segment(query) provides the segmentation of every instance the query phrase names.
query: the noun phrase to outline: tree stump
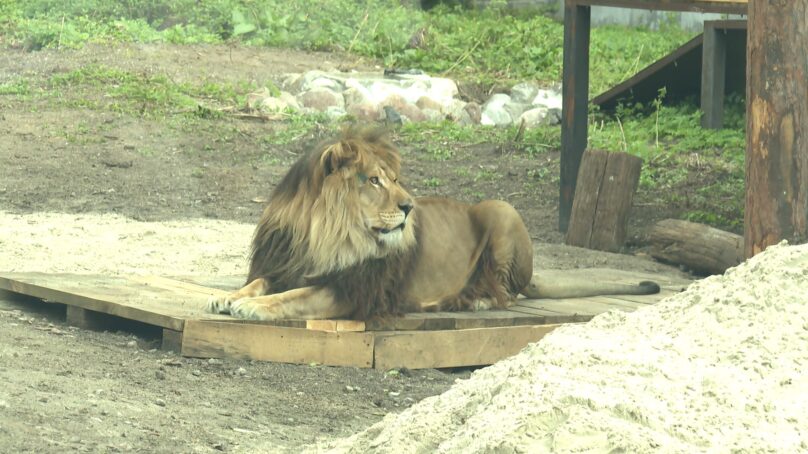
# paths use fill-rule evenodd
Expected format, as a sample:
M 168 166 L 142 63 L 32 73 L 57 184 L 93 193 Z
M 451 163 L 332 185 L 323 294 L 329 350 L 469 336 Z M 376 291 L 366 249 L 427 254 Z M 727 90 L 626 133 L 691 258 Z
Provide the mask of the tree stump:
M 804 13 L 808 8 L 808 0 L 750 0 L 748 6 L 747 87 L 747 145 L 746 164 L 745 251 L 747 258 L 786 238 L 794 245 L 808 240 L 808 102 L 806 102 L 808 57 L 805 44 L 808 40 L 808 24 Z
M 611 153 L 599 150 L 588 150 L 584 155 L 580 166 L 566 241 L 570 245 L 614 252 L 621 250 L 625 240 L 629 213 L 632 205 L 633 197 L 638 185 L 642 161 L 639 157 L 620 152 Z
M 684 266 L 700 274 L 721 274 L 729 268 L 737 265 L 744 259 L 743 250 L 744 240 L 742 236 L 704 225 L 683 220 L 665 219 L 657 223 L 651 230 L 649 236 L 650 249 L 649 254 L 653 257 L 665 262 Z

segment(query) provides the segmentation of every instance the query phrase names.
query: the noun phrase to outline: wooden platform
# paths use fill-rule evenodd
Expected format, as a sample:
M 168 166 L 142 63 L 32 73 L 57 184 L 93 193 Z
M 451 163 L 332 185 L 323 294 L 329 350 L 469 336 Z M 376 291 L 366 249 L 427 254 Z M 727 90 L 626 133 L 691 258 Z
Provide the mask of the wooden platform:
M 597 314 L 611 310 L 632 311 L 655 302 L 684 288 L 689 282 L 652 275 L 604 269 L 587 269 L 571 271 L 550 271 L 541 273 L 551 280 L 553 273 L 579 273 L 591 279 L 633 283 L 648 279 L 657 280 L 664 288 L 659 295 L 599 297 L 558 300 L 537 300 L 521 299 L 509 310 L 476 312 L 408 314 L 404 317 L 366 322 L 347 320 L 288 320 L 276 322 L 259 322 L 239 320 L 229 316 L 206 313 L 204 309 L 208 297 L 239 286 L 241 278 L 169 278 L 153 276 L 112 277 L 108 276 L 30 273 L 0 273 L 0 289 L 41 299 L 45 302 L 66 304 L 67 322 L 84 328 L 104 329 L 112 315 L 163 328 L 163 347 L 190 357 L 232 357 L 281 362 L 387 369 L 402 367 L 413 369 L 487 365 L 516 353 L 529 343 L 536 341 L 561 324 L 585 322 Z

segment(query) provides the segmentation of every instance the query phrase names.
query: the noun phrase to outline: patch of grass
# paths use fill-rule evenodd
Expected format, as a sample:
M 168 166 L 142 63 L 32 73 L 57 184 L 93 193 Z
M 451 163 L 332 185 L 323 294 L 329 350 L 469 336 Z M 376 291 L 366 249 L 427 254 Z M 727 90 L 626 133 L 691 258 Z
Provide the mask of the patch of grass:
M 304 115 L 292 112 L 287 112 L 287 119 L 281 122 L 274 122 L 276 126 L 271 133 L 263 136 L 260 140 L 263 143 L 271 145 L 286 145 L 297 141 L 321 129 L 328 129 L 334 132 L 338 129 L 338 125 L 330 121 L 325 114 L 313 115 Z
M 157 116 L 173 113 L 183 113 L 204 119 L 220 118 L 222 113 L 212 107 L 219 106 L 243 106 L 245 94 L 255 87 L 246 83 L 227 85 L 204 82 L 200 85 L 176 82 L 162 74 L 134 73 L 101 65 L 94 65 L 52 76 L 46 83 L 47 90 L 53 96 L 60 98 L 64 104 L 74 107 L 81 107 L 93 109 L 102 109 L 145 116 Z M 100 99 L 93 98 L 103 91 L 104 97 Z
M 692 104 L 669 106 L 657 102 L 650 106 L 632 105 L 619 108 L 615 117 L 605 117 L 594 113 L 589 135 L 589 147 L 613 151 L 626 151 L 642 158 L 644 162 L 640 178 L 640 186 L 644 192 L 657 199 L 657 203 L 682 207 L 684 218 L 735 231 L 739 229 L 743 220 L 745 133 L 741 122 L 743 107 L 742 99 L 732 96 L 727 106 L 728 127 L 720 130 L 703 129 L 700 125 L 701 112 Z
M 32 90 L 30 85 L 28 81 L 24 79 L 17 80 L 0 84 L 0 96 L 26 96 L 31 94 Z
M 480 169 L 475 173 L 474 177 L 474 181 L 492 181 L 498 178 L 498 174 L 496 171 L 488 169 Z
M 436 188 L 441 186 L 442 185 L 442 181 L 438 178 L 434 177 L 430 178 L 427 178 L 422 181 L 422 185 L 426 187 L 432 188 Z
M 519 80 L 559 81 L 561 76 L 563 24 L 541 14 L 517 13 L 494 5 L 481 10 L 466 10 L 444 6 L 427 12 L 403 6 L 399 0 L 301 0 L 292 2 L 281 0 L 134 0 L 111 2 L 104 0 L 77 0 L 66 2 L 55 0 L 7 1 L 5 8 L 0 9 L 0 30 L 11 42 L 33 50 L 45 48 L 76 47 L 88 42 L 129 42 L 220 43 L 237 40 L 247 44 L 345 51 L 382 60 L 386 66 L 415 67 L 434 73 L 498 84 Z M 598 27 L 591 31 L 591 90 L 597 92 L 625 78 L 686 41 L 693 34 L 669 27 L 660 32 L 620 27 Z

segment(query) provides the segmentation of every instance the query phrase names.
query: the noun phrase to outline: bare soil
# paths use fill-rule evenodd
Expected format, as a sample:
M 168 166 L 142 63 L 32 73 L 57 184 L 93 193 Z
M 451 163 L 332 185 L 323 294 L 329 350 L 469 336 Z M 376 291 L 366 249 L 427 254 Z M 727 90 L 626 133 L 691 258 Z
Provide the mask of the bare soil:
M 292 451 L 317 439 L 347 436 L 426 397 L 443 392 L 458 378 L 467 378 L 468 370 L 381 371 L 185 358 L 157 350 L 158 334 L 146 326 L 123 324 L 101 333 L 66 326 L 62 307 L 0 295 L 0 452 L 228 452 L 260 443 Z M 228 258 L 229 270 L 243 265 L 248 238 L 244 233 L 257 219 L 264 199 L 299 154 L 324 137 L 318 130 L 276 146 L 265 138 L 287 131 L 284 122 L 258 122 L 230 117 L 192 120 L 180 115 L 157 118 L 81 106 L 69 92 L 56 99 L 45 96 L 0 96 L 0 222 L 13 224 L 2 226 L 31 239 L 21 250 L 22 240 L 0 238 L 0 271 L 37 268 L 34 259 L 43 261 L 40 270 L 62 270 L 72 261 L 53 253 L 48 245 L 62 240 L 58 229 L 72 222 L 67 216 L 37 222 L 36 213 L 62 213 L 76 215 L 118 214 L 129 220 L 156 223 L 180 221 L 191 227 L 202 218 L 239 222 L 242 228 L 231 229 L 241 247 Z M 641 254 L 610 254 L 563 246 L 557 229 L 558 151 L 531 157 L 498 144 L 466 144 L 455 148 L 454 157 L 441 161 L 394 135 L 405 161 L 404 179 L 416 195 L 438 194 L 468 201 L 490 198 L 506 199 L 522 213 L 536 245 L 537 268 L 610 267 L 676 274 L 679 270 L 656 263 Z M 343 55 L 223 46 L 120 45 L 87 47 L 80 50 L 28 52 L 0 49 L 0 84 L 23 77 L 35 82 L 91 64 L 166 76 L 177 81 L 277 81 L 286 73 L 317 69 L 374 69 L 377 63 Z M 671 209 L 644 202 L 642 193 L 631 220 L 632 247 L 650 223 L 671 214 Z M 106 249 L 91 255 L 97 232 L 88 227 L 84 251 L 88 264 L 83 270 L 107 270 L 118 263 Z M 192 256 L 218 239 L 205 236 L 206 244 L 166 241 L 154 254 Z M 126 271 L 156 271 L 146 257 L 140 262 L 126 263 Z M 106 87 L 101 86 L 87 96 L 103 99 Z M 192 274 L 191 270 L 166 269 L 165 275 Z M 234 241 L 226 227 L 217 233 L 225 241 Z M 193 269 L 193 273 L 214 273 L 222 267 Z

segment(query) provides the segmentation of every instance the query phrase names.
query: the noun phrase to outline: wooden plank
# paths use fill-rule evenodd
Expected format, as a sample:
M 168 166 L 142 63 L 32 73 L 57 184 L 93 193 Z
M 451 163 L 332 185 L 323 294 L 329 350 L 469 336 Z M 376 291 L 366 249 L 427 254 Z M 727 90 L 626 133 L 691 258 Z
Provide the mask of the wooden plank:
M 186 293 L 198 296 L 207 300 L 207 297 L 226 295 L 231 292 L 219 289 L 207 287 L 193 283 L 181 281 L 174 279 L 158 276 L 129 276 L 126 278 L 133 282 L 141 283 L 145 285 L 159 289 L 181 294 Z
M 546 317 L 541 315 L 528 314 L 505 310 L 486 310 L 475 312 L 461 312 L 455 314 L 455 329 L 465 329 L 495 327 L 530 325 L 539 325 L 546 324 Z
M 592 317 L 591 315 L 583 315 L 566 313 L 562 313 L 541 309 L 519 305 L 518 303 L 508 308 L 509 311 L 530 315 L 540 316 L 544 318 L 543 324 L 550 325 L 554 324 L 577 323 L 585 322 L 589 321 Z
M 373 333 L 363 332 L 331 332 L 253 324 L 242 324 L 214 321 L 188 320 L 185 325 L 182 342 L 182 356 L 195 357 L 239 358 L 299 364 L 315 363 L 324 365 L 369 368 L 373 366 Z
M 701 109 L 703 113 L 701 121 L 702 127 L 710 129 L 720 129 L 723 125 L 723 117 L 726 71 L 726 32 L 716 27 L 716 22 L 704 22 L 702 54 L 701 93 Z
M 567 0 L 566 3 L 571 4 L 628 8 L 666 11 L 699 12 L 707 12 L 731 14 L 746 14 L 748 5 L 748 0 Z
M 560 325 L 541 325 L 539 326 L 521 326 L 443 331 L 415 331 L 381 332 L 376 333 L 374 358 L 375 368 L 383 370 L 405 367 L 409 369 L 438 368 L 478 365 L 488 365 L 517 353 L 529 343 L 538 341 L 548 333 Z
M 565 299 L 526 299 L 518 301 L 517 306 L 528 307 L 537 309 L 552 310 L 564 314 L 595 315 L 615 309 L 620 309 L 613 305 L 597 301 L 592 298 L 569 298 Z
M 336 331 L 356 332 L 365 331 L 366 326 L 364 321 L 336 319 L 334 320 L 306 320 L 306 329 L 338 332 Z
M 559 231 L 566 232 L 568 228 L 581 158 L 587 144 L 588 95 L 589 71 L 590 23 L 591 7 L 581 6 L 569 1 L 565 5 L 564 25 L 562 92 L 562 115 L 559 200 Z
M 653 305 L 666 298 L 681 292 L 681 289 L 672 290 L 662 286 L 660 293 L 649 295 L 614 295 L 597 297 L 605 299 L 616 300 L 626 302 L 635 303 L 641 305 Z
M 236 276 L 231 275 L 227 276 L 191 276 L 181 275 L 179 276 L 168 276 L 167 278 L 187 283 L 194 284 L 207 288 L 211 288 L 232 292 L 244 286 L 246 277 L 242 275 Z
M 640 99 L 653 99 L 658 96 L 656 87 L 644 90 L 647 93 L 638 93 L 638 86 L 648 79 L 657 77 L 662 78 L 663 72 L 672 68 L 683 68 L 681 72 L 690 73 L 684 69 L 689 65 L 681 63 L 692 61 L 695 65 L 702 58 L 696 54 L 702 44 L 703 36 L 699 34 L 672 52 L 639 71 L 638 73 L 597 96 L 592 99 L 592 104 L 600 106 L 606 110 L 612 110 L 617 105 L 617 101 L 630 95 Z M 672 87 L 668 86 L 668 92 L 672 92 Z M 681 82 L 683 78 L 676 78 Z
M 180 296 L 162 291 L 156 291 L 142 284 L 135 283 L 124 278 L 104 276 L 59 274 L 29 273 L 5 273 L 0 276 L 0 288 L 50 301 L 57 302 L 93 311 L 100 312 L 178 331 L 182 330 L 184 318 L 204 314 L 204 301 L 199 301 L 194 297 Z

